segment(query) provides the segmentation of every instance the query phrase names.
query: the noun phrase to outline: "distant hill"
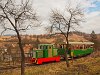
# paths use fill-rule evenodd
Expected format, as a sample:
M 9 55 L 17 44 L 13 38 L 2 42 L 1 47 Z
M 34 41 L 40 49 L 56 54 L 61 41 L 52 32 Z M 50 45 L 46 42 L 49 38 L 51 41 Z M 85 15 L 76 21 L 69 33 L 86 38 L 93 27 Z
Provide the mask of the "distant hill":
M 51 34 L 37 35 L 23 35 L 21 36 L 23 41 L 23 39 L 25 39 L 29 41 L 30 40 L 31 40 L 35 41 L 38 35 L 38 37 L 40 42 L 43 43 L 53 43 L 57 40 L 55 39 L 59 39 L 59 38 L 64 40 L 62 41 L 65 41 L 65 37 L 60 33 L 54 33 L 56 34 Z M 69 41 L 89 41 L 91 37 L 90 38 L 90 34 L 85 33 L 81 32 L 76 31 L 78 32 L 72 31 L 74 32 L 70 32 L 69 37 Z M 0 38 L 1 40 L 14 41 L 16 40 L 17 42 L 17 37 L 13 35 L 4 35 L 6 36 L 1 36 Z M 97 39 L 100 40 L 100 34 L 95 34 L 97 35 Z
M 64 39 L 64 36 L 60 34 L 62 33 L 56 33 L 54 34 L 48 34 L 40 35 L 22 35 L 22 39 L 29 39 L 27 40 L 31 39 L 36 40 L 36 37 L 39 36 L 38 37 L 41 42 L 45 42 L 43 41 L 48 42 L 50 43 L 50 41 L 54 42 L 54 39 L 60 38 Z M 88 40 L 92 37 L 89 36 L 91 35 L 83 32 L 73 31 L 71 33 L 70 31 L 69 37 L 69 41 L 90 41 Z M 17 37 L 13 35 L 9 34 L 5 35 L 0 37 L 1 40 L 4 39 L 8 40 L 9 38 L 9 41 L 17 39 Z M 95 34 L 97 35 L 97 39 L 100 40 L 100 34 Z M 48 40 L 51 39 L 53 40 Z M 46 41 L 46 39 L 47 39 L 47 40 Z
M 49 43 L 55 44 L 65 42 L 65 38 L 61 33 L 57 33 L 55 34 L 51 34 L 37 35 L 24 35 L 20 36 L 22 37 L 22 43 L 24 47 L 25 51 L 31 50 L 26 48 L 37 48 L 37 45 L 40 44 L 44 44 L 48 43 L 51 44 Z M 18 52 L 18 40 L 16 36 L 0 36 L 0 47 L 1 49 L 10 48 L 14 50 L 15 49 L 17 49 Z M 69 37 L 69 41 L 74 42 L 85 41 L 85 42 L 90 40 L 91 38 L 90 34 L 79 32 L 70 32 Z M 95 34 L 97 35 L 97 39 L 98 43 L 97 42 L 96 48 L 98 48 L 98 51 L 100 49 L 99 44 L 100 46 L 100 34 Z M 38 38 L 38 43 L 37 40 L 37 36 Z

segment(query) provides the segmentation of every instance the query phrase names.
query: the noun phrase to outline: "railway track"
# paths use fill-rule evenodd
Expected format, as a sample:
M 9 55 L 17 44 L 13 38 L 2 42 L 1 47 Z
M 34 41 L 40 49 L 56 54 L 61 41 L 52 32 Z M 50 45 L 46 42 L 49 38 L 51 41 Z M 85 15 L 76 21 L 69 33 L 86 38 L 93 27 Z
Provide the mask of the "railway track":
M 0 67 L 0 71 L 6 70 L 10 70 L 18 68 L 21 68 L 21 65 L 17 65 L 15 66 L 10 66 Z M 63 60 L 59 62 L 56 62 L 44 63 L 42 65 L 32 64 L 28 64 L 30 63 L 25 64 L 25 67 L 29 67 L 36 66 L 40 66 L 49 65 L 51 63 L 59 63 L 63 61 Z

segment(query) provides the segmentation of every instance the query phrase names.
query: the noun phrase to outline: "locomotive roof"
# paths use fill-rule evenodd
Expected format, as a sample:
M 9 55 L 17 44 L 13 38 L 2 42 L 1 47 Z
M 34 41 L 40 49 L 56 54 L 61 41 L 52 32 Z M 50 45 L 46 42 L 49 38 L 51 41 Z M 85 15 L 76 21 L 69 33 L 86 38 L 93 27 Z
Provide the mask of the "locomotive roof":
M 41 45 L 54 45 L 52 44 L 38 44 Z

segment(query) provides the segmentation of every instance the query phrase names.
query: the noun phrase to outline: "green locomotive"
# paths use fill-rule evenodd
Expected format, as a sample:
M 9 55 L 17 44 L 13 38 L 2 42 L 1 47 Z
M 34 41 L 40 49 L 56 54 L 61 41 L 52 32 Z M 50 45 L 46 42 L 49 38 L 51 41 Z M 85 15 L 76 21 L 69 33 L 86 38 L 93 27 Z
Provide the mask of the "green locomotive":
M 37 50 L 33 50 L 32 53 L 31 63 L 42 64 L 44 62 L 56 61 L 60 61 L 60 56 L 58 54 L 58 49 L 53 46 L 55 45 L 51 44 L 40 44 L 39 43 L 38 48 Z
M 66 44 L 62 43 L 64 44 L 60 44 L 56 46 L 56 49 L 55 46 L 52 44 L 40 44 L 38 45 L 38 49 L 36 50 L 32 50 L 32 54 L 31 63 L 42 64 L 44 62 L 56 61 L 60 61 L 61 57 L 64 57 L 64 53 L 66 48 Z M 69 42 L 68 57 L 71 58 L 69 57 L 74 57 L 83 56 L 89 54 L 93 52 L 93 44 L 95 43 L 89 42 Z

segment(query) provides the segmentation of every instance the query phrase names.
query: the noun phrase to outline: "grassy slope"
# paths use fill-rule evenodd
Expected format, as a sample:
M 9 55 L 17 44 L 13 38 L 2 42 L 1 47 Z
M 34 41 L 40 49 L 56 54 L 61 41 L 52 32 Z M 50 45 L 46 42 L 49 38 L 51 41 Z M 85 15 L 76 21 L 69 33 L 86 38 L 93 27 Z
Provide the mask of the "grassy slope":
M 31 66 L 30 67 L 28 66 L 27 65 L 25 74 L 28 75 L 100 75 L 100 51 L 95 53 L 94 53 L 86 57 L 83 57 L 78 59 L 74 59 L 73 64 L 71 59 L 69 62 L 70 62 L 70 67 L 68 68 L 66 68 L 66 64 L 65 61 L 63 61 L 55 63 L 50 63 L 41 65 Z M 20 69 L 13 69 L 15 70 L 10 70 L 3 73 L 0 73 L 0 75 L 20 75 Z

